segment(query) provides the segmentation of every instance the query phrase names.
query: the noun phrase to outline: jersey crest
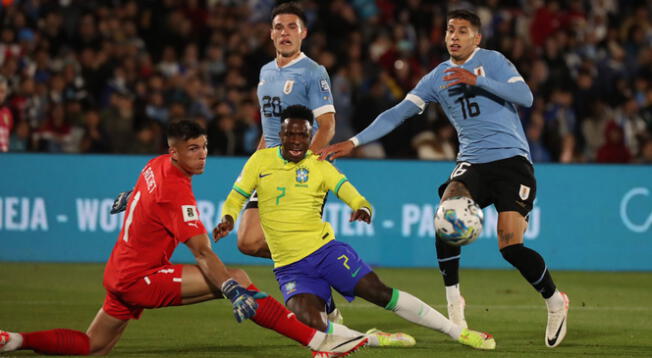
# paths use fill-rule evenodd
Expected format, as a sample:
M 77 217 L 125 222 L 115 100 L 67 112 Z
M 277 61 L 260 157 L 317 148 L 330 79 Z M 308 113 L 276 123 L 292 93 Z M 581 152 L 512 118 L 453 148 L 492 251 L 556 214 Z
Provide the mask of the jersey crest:
M 287 80 L 284 85 L 283 89 L 283 93 L 287 95 L 291 93 L 295 82 L 294 80 Z
M 523 200 L 527 200 L 530 195 L 530 187 L 526 186 L 521 184 L 520 187 L 519 193 L 519 197 Z
M 485 77 L 485 71 L 483 66 L 479 66 L 479 67 L 474 68 L 473 73 L 477 76 L 481 76 Z
M 304 183 L 308 181 L 309 177 L 309 173 L 308 169 L 304 168 L 300 168 L 296 170 L 296 181 L 299 183 Z
M 287 295 L 288 294 L 289 294 L 295 291 L 296 291 L 296 282 L 294 281 L 290 281 L 292 282 L 289 282 L 284 285 L 284 289 Z

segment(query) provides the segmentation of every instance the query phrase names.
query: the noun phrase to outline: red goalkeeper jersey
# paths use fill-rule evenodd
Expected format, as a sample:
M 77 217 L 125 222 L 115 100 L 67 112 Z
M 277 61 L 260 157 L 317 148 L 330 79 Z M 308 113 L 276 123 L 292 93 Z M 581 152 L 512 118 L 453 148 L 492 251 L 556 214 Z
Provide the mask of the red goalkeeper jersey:
M 112 253 L 105 268 L 104 285 L 109 291 L 121 291 L 136 280 L 159 270 L 162 266 L 170 264 L 170 258 L 178 245 L 194 236 L 207 233 L 200 220 L 195 198 L 192 191 L 191 179 L 171 163 L 170 155 L 162 155 L 151 160 L 142 171 L 131 194 L 125 214 L 124 224 Z

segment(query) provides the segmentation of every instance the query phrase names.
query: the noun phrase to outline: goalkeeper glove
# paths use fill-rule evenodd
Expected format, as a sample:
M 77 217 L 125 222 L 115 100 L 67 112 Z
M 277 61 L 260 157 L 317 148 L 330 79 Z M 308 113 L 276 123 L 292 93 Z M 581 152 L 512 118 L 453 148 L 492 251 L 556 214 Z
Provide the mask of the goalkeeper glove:
M 258 305 L 255 300 L 256 299 L 267 297 L 265 293 L 247 290 L 239 284 L 234 279 L 229 279 L 222 284 L 222 293 L 232 302 L 234 317 L 239 323 L 254 316 L 258 307 Z
M 121 192 L 115 199 L 111 209 L 110 214 L 116 214 L 126 210 L 126 209 L 132 190 L 128 190 L 130 191 Z

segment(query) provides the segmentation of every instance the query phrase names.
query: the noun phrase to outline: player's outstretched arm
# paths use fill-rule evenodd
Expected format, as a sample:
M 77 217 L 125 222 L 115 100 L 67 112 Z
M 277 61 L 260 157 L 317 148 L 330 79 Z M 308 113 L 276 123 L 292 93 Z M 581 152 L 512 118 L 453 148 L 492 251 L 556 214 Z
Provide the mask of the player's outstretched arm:
M 319 151 L 320 159 L 335 159 L 349 154 L 356 146 L 368 143 L 378 139 L 389 133 L 401 124 L 404 120 L 413 116 L 421 112 L 421 108 L 409 99 L 405 99 L 391 108 L 381 113 L 370 125 L 357 135 L 347 141 L 338 143 L 327 147 Z

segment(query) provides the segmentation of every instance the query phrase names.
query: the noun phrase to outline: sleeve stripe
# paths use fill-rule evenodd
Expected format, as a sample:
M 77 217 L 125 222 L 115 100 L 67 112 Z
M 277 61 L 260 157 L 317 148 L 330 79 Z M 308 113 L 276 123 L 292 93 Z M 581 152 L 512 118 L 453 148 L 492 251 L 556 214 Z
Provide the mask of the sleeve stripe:
M 426 103 L 425 102 L 423 99 L 418 96 L 411 93 L 410 93 L 406 95 L 405 99 L 413 103 L 418 106 L 421 111 L 423 111 L 425 108 Z
M 250 198 L 251 194 L 246 193 L 245 191 L 235 185 L 233 186 L 233 190 L 234 190 L 240 194 L 247 198 Z
M 334 105 L 330 104 L 328 104 L 317 108 L 313 110 L 313 116 L 316 118 L 323 114 L 330 113 L 336 113 Z
M 354 147 L 358 147 L 360 143 L 358 138 L 356 137 L 358 136 L 355 136 L 349 139 L 354 145 Z
M 337 196 L 341 187 L 344 183 L 348 181 L 348 179 L 346 178 L 342 178 L 337 184 L 334 192 Z
M 519 81 L 525 82 L 523 78 L 524 77 L 519 76 L 516 76 L 509 78 L 507 82 L 510 83 L 518 82 Z

